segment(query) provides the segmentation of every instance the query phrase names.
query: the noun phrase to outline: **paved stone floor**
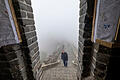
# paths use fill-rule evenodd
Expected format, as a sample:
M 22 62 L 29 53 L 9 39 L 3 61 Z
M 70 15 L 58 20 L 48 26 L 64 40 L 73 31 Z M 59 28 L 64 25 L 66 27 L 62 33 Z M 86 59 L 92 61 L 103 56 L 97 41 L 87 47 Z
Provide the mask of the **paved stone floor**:
M 63 64 L 62 60 L 61 63 L 56 66 L 45 71 L 44 71 L 42 80 L 77 80 L 76 74 L 77 70 L 76 69 L 72 63 L 73 59 L 74 61 L 75 56 L 74 56 L 72 48 L 68 45 L 66 45 L 65 48 L 65 50 L 68 54 L 68 60 L 69 58 L 68 63 L 68 67 L 64 67 Z

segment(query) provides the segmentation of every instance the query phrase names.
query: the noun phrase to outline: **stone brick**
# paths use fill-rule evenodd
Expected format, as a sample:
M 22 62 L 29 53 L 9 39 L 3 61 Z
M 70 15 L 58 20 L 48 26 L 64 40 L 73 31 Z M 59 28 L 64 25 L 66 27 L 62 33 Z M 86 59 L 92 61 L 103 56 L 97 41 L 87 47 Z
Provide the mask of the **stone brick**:
M 96 66 L 98 70 L 99 68 L 99 70 L 104 72 L 105 71 L 107 70 L 107 65 L 99 63 L 100 62 L 96 62 Z
M 33 60 L 37 59 L 38 55 L 39 57 L 39 52 L 38 52 L 34 54 L 35 55 L 30 57 L 32 57 L 31 60 L 31 61 L 35 61 Z
M 99 52 L 103 54 L 107 54 L 110 55 L 112 50 L 112 49 L 106 47 L 101 45 L 99 45 Z
M 16 17 L 19 18 L 26 18 L 27 17 L 27 13 L 23 11 L 20 11 L 16 10 Z
M 86 15 L 85 13 L 84 15 L 80 16 L 79 21 L 80 23 L 84 23 Z
M 4 49 L 3 47 L 4 53 L 6 53 L 18 50 L 20 49 L 20 45 L 18 44 L 14 45 L 5 46 Z
M 26 32 L 33 31 L 35 30 L 35 26 L 21 26 L 23 30 L 22 32 Z
M 36 36 L 36 33 L 37 32 L 33 31 L 28 33 L 22 34 L 25 35 L 25 38 L 28 39 Z
M 29 50 L 31 50 L 38 46 L 38 43 L 36 42 L 34 43 L 33 44 L 29 46 Z
M 27 41 L 28 45 L 29 45 L 37 41 L 37 37 L 35 37 Z
M 78 43 L 79 45 L 80 50 L 81 49 L 82 52 L 84 48 L 84 47 L 83 43 L 79 41 Z
M 80 15 L 79 22 L 82 23 L 90 23 L 91 22 L 89 17 L 87 13 L 85 14 L 81 16 Z
M 33 14 L 31 13 L 27 13 L 28 18 L 34 18 Z
M 104 80 L 105 76 L 106 76 L 104 72 L 100 72 L 99 70 L 95 69 L 94 75 L 95 73 L 95 79 L 98 80 Z
M 21 71 L 23 79 L 27 79 L 26 71 L 25 67 L 24 69 L 23 67 Z
M 91 38 L 91 32 L 87 32 L 79 30 L 79 35 L 80 35 L 84 38 L 86 39 Z
M 21 75 L 21 73 L 19 67 L 19 61 L 17 60 L 13 60 L 15 61 L 10 62 L 11 69 L 11 73 L 14 79 L 22 80 L 23 79 Z
M 86 3 L 81 7 L 80 11 L 80 15 L 82 15 L 86 13 L 87 11 L 87 3 Z
M 37 37 L 36 36 L 34 37 L 33 38 L 26 41 L 23 41 L 23 45 L 30 45 L 34 43 L 36 40 L 37 42 Z
M 34 25 L 35 24 L 34 20 L 26 19 L 18 19 L 19 24 L 24 26 L 29 25 Z
M 16 1 L 13 1 L 14 8 L 18 10 L 22 10 L 26 11 L 33 12 L 32 7 L 24 4 L 15 0 Z
M 84 45 L 85 46 L 90 46 L 94 43 L 92 43 L 90 38 L 86 38 L 88 39 L 82 37 L 80 34 L 79 38 L 80 40 L 78 41 L 81 41 Z
M 39 60 L 40 60 L 40 56 L 39 56 L 36 58 L 37 59 L 32 62 L 32 68 L 34 68 L 34 67 Z
M 79 0 L 81 1 L 80 4 L 80 8 L 88 1 L 86 0 Z
M 97 61 L 101 62 L 105 64 L 108 64 L 109 62 L 110 56 L 109 55 L 105 55 L 101 53 L 97 53 L 96 57 Z
M 90 27 L 90 24 L 83 23 L 79 25 L 79 27 L 82 31 L 83 30 L 87 32 L 91 32 L 92 31 L 92 27 Z
M 12 52 L 6 55 L 7 59 L 8 61 L 9 59 L 9 61 L 14 59 L 18 57 L 17 56 L 15 52 Z
M 25 0 L 27 4 L 31 5 L 31 0 Z

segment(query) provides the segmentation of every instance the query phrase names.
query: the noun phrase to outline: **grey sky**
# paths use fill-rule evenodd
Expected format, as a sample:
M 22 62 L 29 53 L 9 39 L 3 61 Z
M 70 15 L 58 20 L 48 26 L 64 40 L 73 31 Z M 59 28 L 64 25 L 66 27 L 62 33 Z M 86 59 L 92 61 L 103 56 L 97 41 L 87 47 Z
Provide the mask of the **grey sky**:
M 79 21 L 78 23 L 79 19 L 79 0 L 32 0 L 33 11 L 34 13 L 35 20 L 35 24 L 37 32 L 38 37 L 38 41 L 40 45 L 40 49 L 42 49 L 46 44 L 44 43 L 50 43 L 50 42 L 52 39 L 59 40 L 66 40 L 70 42 L 75 44 L 76 46 L 78 39 L 78 31 Z M 50 38 L 51 40 L 49 40 Z

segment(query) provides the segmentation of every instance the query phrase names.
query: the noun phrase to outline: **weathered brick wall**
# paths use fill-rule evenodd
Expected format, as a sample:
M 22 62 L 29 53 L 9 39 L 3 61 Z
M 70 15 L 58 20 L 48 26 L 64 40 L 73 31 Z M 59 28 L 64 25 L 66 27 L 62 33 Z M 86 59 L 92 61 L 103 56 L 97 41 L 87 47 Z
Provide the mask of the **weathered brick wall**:
M 92 50 L 92 45 L 91 38 L 92 26 L 92 22 L 93 10 L 94 0 L 80 0 L 80 16 L 79 23 L 80 21 L 79 32 L 79 54 L 78 52 L 79 58 L 79 73 L 80 71 L 79 75 L 80 73 L 79 77 L 81 76 L 82 78 L 86 77 L 90 75 L 91 64 L 92 52 L 91 54 Z M 81 74 L 82 72 L 82 76 Z
M 79 80 L 80 80 L 85 78 L 87 79 L 86 80 L 89 80 L 89 76 L 93 78 L 94 76 L 95 80 L 118 80 L 119 78 L 120 77 L 116 74 L 120 72 L 119 71 L 120 66 L 118 65 L 120 61 L 120 50 L 119 50 L 120 48 L 108 48 L 104 46 L 100 45 L 96 43 L 93 44 L 91 41 L 92 18 L 93 14 L 94 6 L 94 0 L 80 0 L 80 23 L 79 30 L 80 28 L 79 33 L 79 51 L 78 55 L 79 57 L 79 61 L 78 74 Z M 88 77 L 88 79 L 87 78 L 85 77 Z
M 0 60 L 0 80 L 26 80 L 27 77 L 26 74 L 25 66 L 23 58 L 23 53 L 21 52 L 20 45 L 16 44 L 17 45 L 13 45 L 5 46 L 0 48 L 0 57 L 1 55 Z
M 98 52 L 99 48 L 99 44 L 95 43 L 93 45 L 92 54 L 91 67 L 91 71 L 90 75 L 93 77 L 94 77 L 94 70 L 96 66 L 96 56 Z
M 111 51 L 111 49 L 100 45 L 99 48 L 98 52 L 96 54 L 96 66 L 94 71 L 95 79 L 101 80 L 105 80 L 105 78 L 107 74 L 108 65 L 110 57 Z
M 20 30 L 20 32 L 22 39 L 22 43 L 18 44 L 8 45 L 9 46 L 4 46 L 1 48 L 0 49 L 0 71 L 2 76 L 0 76 L 0 80 L 39 80 L 40 75 L 40 66 L 41 68 L 40 59 L 39 50 L 38 45 L 36 33 L 34 23 L 33 11 L 31 5 L 31 0 L 12 0 L 15 11 L 15 12 L 17 19 Z
M 40 59 L 39 51 L 38 45 L 36 33 L 34 23 L 35 23 L 34 20 L 33 11 L 31 5 L 31 0 L 13 0 L 13 2 L 17 18 L 19 26 L 20 26 L 21 34 L 22 40 L 23 38 L 22 47 L 21 45 L 22 50 L 24 53 L 25 58 L 26 62 L 26 63 L 28 74 L 27 74 L 30 78 L 33 75 L 35 76 L 33 77 L 37 80 L 39 80 L 40 66 L 41 68 Z M 31 76 L 30 74 L 29 72 L 31 72 Z M 33 74 L 32 73 L 33 70 Z
M 95 70 L 93 72 L 95 79 L 100 80 L 115 80 L 119 79 L 118 72 L 119 74 L 120 69 L 118 68 L 120 68 L 119 64 L 120 60 L 120 53 L 119 55 L 120 51 L 119 49 L 120 49 L 120 48 L 109 48 L 105 47 L 101 45 L 100 45 L 98 49 L 98 53 L 97 51 L 96 55 L 95 60 L 96 58 L 95 69 L 94 67 Z

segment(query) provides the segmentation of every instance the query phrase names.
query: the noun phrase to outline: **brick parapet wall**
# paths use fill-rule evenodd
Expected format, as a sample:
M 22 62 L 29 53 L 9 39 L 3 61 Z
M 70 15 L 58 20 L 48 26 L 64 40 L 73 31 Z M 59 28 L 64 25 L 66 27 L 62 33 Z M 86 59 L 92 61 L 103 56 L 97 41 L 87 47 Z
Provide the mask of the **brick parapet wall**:
M 40 62 L 39 48 L 38 45 L 36 33 L 34 24 L 35 24 L 34 20 L 33 11 L 31 5 L 31 0 L 13 0 L 13 2 L 15 10 L 18 23 L 20 27 L 21 36 L 23 41 L 22 44 L 22 46 L 21 47 L 24 54 L 27 68 L 27 76 L 32 80 L 33 80 L 32 76 L 34 76 L 34 79 L 39 80 L 39 74 L 41 65 Z M 33 74 L 32 72 L 33 70 Z M 31 72 L 31 76 L 30 74 Z
M 96 43 L 93 44 L 90 40 L 91 40 L 92 23 L 93 16 L 92 18 L 94 7 L 94 1 L 96 0 L 80 0 L 80 20 L 79 18 L 80 22 L 79 29 L 80 29 L 79 32 L 79 49 L 78 53 L 79 59 L 79 67 L 78 71 L 79 73 L 78 77 L 79 76 L 79 80 L 81 80 L 80 78 L 83 77 L 81 78 L 84 80 L 84 78 L 88 76 L 96 78 L 93 80 L 118 80 L 119 78 L 120 77 L 116 74 L 120 72 L 119 68 L 120 68 L 119 64 L 120 60 L 120 50 L 119 50 L 120 48 L 108 48 L 104 46 L 100 45 Z M 81 72 L 82 74 L 82 76 L 81 77 Z M 90 78 L 86 79 L 89 80 L 89 79 Z M 82 71 L 81 69 L 82 67 Z
M 1 65 L 0 69 L 2 69 L 2 71 L 0 73 L 3 75 L 0 76 L 1 80 L 15 80 L 13 79 L 18 80 L 26 80 L 27 78 L 25 70 L 25 66 L 22 53 L 20 47 L 19 43 L 18 45 L 16 44 L 17 45 L 13 45 L 5 46 L 0 48 L 0 55 L 5 56 L 2 58 L 1 57 L 0 61 Z M 3 61 L 4 63 L 1 62 Z M 1 59 L 3 59 L 2 61 Z
M 115 80 L 119 79 L 119 76 L 115 73 L 119 73 L 120 67 L 118 64 L 119 64 L 120 60 L 120 53 L 119 55 L 120 51 L 119 49 L 120 49 L 120 48 L 109 48 L 105 47 L 101 45 L 100 44 L 98 52 L 96 54 L 96 66 L 94 72 L 95 79 L 100 80 Z
M 96 66 L 94 71 L 95 79 L 101 80 L 105 80 L 105 79 L 107 75 L 108 66 L 109 62 L 111 55 L 110 57 L 112 49 L 105 47 L 100 45 L 99 48 L 98 52 L 96 54 Z
M 92 52 L 91 54 L 92 51 L 92 47 L 93 43 L 91 41 L 92 25 L 92 15 L 93 11 L 92 9 L 94 4 L 93 0 L 92 1 L 86 0 L 80 0 L 80 14 L 79 23 L 80 21 L 79 30 L 79 52 L 78 50 L 79 54 L 79 62 L 81 63 L 78 63 L 83 65 L 79 66 L 80 67 L 82 68 L 82 71 L 78 71 L 81 72 L 80 75 L 82 72 L 82 77 L 81 75 L 82 78 L 86 77 L 90 75 L 91 67 Z
M 91 68 L 91 74 L 90 75 L 94 77 L 95 73 L 94 75 L 94 71 L 96 66 L 96 56 L 98 52 L 99 48 L 99 44 L 95 43 L 94 42 L 92 49 L 92 55 Z
M 0 49 L 0 70 L 2 77 L 0 76 L 0 80 L 39 80 L 40 74 L 39 76 L 40 72 L 41 65 L 40 60 L 39 49 L 37 39 L 35 28 L 34 24 L 35 24 L 34 20 L 33 11 L 31 5 L 31 0 L 12 0 L 13 5 L 15 12 L 15 13 L 17 20 L 20 31 L 21 36 L 22 40 L 22 43 L 18 44 L 8 45 L 9 46 L 4 46 L 1 48 Z M 6 73 L 2 72 L 4 71 L 8 73 Z M 2 57 L 4 58 L 1 59 L 1 57 Z

